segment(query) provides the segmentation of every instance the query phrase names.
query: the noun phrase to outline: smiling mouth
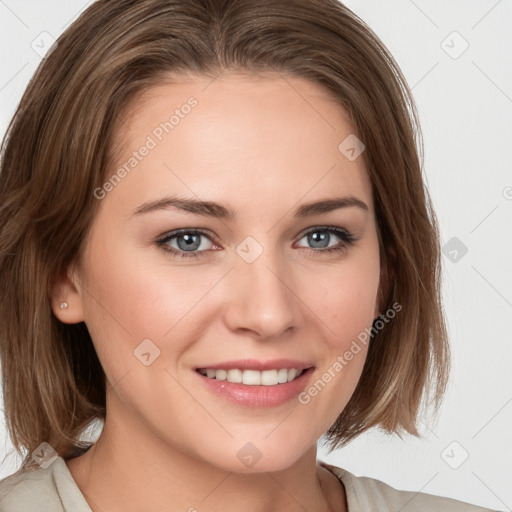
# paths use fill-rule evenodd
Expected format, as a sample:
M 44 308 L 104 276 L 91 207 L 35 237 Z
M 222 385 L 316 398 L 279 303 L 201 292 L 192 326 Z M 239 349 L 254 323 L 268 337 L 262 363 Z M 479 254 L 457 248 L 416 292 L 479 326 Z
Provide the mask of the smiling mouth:
M 266 370 L 262 371 L 246 369 L 227 369 L 229 370 L 217 369 L 200 368 L 195 370 L 202 375 L 213 380 L 223 380 L 232 383 L 239 383 L 251 386 L 274 386 L 280 384 L 285 384 L 296 379 L 309 369 L 283 368 Z

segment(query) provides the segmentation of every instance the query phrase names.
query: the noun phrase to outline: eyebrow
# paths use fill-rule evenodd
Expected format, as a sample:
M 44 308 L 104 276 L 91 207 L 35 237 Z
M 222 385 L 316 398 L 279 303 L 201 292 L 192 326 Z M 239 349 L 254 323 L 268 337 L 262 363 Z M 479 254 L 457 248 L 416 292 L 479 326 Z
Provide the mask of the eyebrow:
M 139 215 L 160 210 L 165 210 L 174 207 L 194 214 L 232 221 L 235 221 L 237 217 L 237 211 L 228 208 L 218 203 L 210 201 L 203 201 L 192 199 L 186 199 L 175 197 L 167 197 L 157 200 L 145 202 L 132 213 L 132 216 Z M 321 214 L 333 211 L 337 209 L 351 207 L 357 207 L 367 211 L 369 210 L 368 206 L 362 201 L 352 196 L 346 197 L 331 198 L 304 204 L 295 210 L 294 217 L 301 218 Z

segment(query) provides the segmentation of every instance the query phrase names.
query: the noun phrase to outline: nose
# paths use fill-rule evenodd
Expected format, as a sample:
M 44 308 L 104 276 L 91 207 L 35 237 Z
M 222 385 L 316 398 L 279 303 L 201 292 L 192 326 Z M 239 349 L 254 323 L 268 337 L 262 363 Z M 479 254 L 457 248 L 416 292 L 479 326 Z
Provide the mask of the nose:
M 228 285 L 229 291 L 229 299 L 224 311 L 225 321 L 229 329 L 233 331 L 249 331 L 254 336 L 260 339 L 275 339 L 294 327 L 298 327 L 300 316 L 299 305 L 300 301 L 294 292 L 293 274 L 288 264 L 275 252 L 265 251 L 253 262 L 249 263 L 237 255 L 235 261 L 235 268 L 230 272 Z

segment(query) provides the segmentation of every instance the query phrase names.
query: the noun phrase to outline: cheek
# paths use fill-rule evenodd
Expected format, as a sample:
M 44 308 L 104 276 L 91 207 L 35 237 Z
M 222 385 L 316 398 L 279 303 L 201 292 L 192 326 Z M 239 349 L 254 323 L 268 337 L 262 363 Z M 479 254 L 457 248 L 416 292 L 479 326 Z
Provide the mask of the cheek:
M 371 278 L 372 273 L 361 276 L 357 276 L 355 272 L 346 277 L 340 287 L 337 296 L 327 303 L 332 319 L 332 330 L 337 334 L 331 339 L 331 343 L 341 350 L 347 346 L 347 342 L 357 338 L 358 335 L 371 325 L 376 315 L 376 305 L 378 286 L 378 272 L 375 278 Z
M 113 239 L 103 240 L 97 238 L 89 257 L 88 271 L 83 293 L 85 321 L 90 332 L 101 360 L 112 364 L 123 359 L 128 364 L 132 364 L 133 352 L 143 340 L 150 338 L 163 353 L 164 345 L 186 320 L 187 316 L 204 293 L 209 283 L 198 284 L 197 278 L 191 282 L 192 271 L 184 271 L 170 261 L 168 265 L 164 257 L 156 263 L 153 250 L 137 250 L 118 240 Z M 173 340 L 172 351 L 181 351 L 180 340 Z
M 314 277 L 302 283 L 301 294 L 308 306 L 317 316 L 317 324 L 324 326 L 325 340 L 333 349 L 342 350 L 366 328 L 370 326 L 378 313 L 376 309 L 380 275 L 380 264 L 378 250 L 372 251 L 367 250 L 352 254 L 350 259 L 340 263 L 316 269 Z
M 315 285 L 304 285 L 302 293 L 311 309 L 316 314 L 315 327 L 321 329 L 324 348 L 322 362 L 311 384 L 298 399 L 302 404 L 319 418 L 323 418 L 323 427 L 327 428 L 332 424 L 348 402 L 359 381 L 367 355 L 372 323 L 376 315 L 376 305 L 380 274 L 380 263 L 378 255 L 378 247 L 373 250 L 364 251 L 339 266 L 326 268 L 322 271 L 316 272 L 314 281 Z

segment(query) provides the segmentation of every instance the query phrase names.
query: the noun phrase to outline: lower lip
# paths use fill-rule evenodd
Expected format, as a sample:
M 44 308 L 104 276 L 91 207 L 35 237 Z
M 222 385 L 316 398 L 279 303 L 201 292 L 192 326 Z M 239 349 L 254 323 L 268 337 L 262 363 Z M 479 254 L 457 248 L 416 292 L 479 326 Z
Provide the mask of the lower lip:
M 234 403 L 250 407 L 274 407 L 285 403 L 297 396 L 305 387 L 310 376 L 314 370 L 314 366 L 303 372 L 299 377 L 289 382 L 271 386 L 257 385 L 245 385 L 241 383 L 232 383 L 225 380 L 220 380 L 212 379 L 203 375 L 196 371 L 195 373 L 199 376 L 206 386 L 210 390 Z

